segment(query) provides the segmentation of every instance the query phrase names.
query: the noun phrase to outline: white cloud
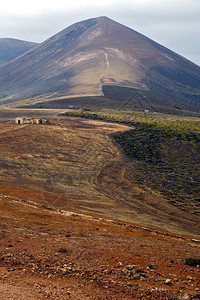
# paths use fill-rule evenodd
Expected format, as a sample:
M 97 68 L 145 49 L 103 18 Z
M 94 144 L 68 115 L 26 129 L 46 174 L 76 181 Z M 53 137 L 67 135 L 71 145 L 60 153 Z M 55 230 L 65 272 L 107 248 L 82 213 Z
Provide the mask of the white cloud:
M 58 0 L 54 1 L 44 0 L 36 0 L 32 1 L 22 0 L 15 1 L 17 0 L 6 0 L 8 1 L 4 1 L 1 5 L 1 13 L 11 13 L 15 15 L 25 15 L 27 14 L 32 15 L 43 12 L 43 13 L 48 12 L 52 12 L 61 11 L 65 10 L 66 12 L 75 9 L 79 9 L 82 7 L 90 6 L 91 7 L 107 7 L 111 5 L 116 1 L 112 0 L 103 0 L 99 1 L 91 0 L 72 0 L 74 1 L 68 0 Z

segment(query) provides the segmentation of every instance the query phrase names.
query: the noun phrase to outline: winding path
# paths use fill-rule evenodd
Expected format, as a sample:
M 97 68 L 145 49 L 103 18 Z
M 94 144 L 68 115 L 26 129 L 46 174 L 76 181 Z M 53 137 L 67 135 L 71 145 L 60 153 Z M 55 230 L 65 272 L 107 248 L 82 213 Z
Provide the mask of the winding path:
M 102 73 L 100 77 L 99 86 L 97 90 L 98 95 L 101 96 L 103 95 L 102 88 L 102 80 L 105 75 L 109 69 L 110 66 L 109 57 L 108 55 L 105 51 L 104 49 L 103 52 L 105 56 L 105 60 L 106 68 L 104 72 L 105 73 Z

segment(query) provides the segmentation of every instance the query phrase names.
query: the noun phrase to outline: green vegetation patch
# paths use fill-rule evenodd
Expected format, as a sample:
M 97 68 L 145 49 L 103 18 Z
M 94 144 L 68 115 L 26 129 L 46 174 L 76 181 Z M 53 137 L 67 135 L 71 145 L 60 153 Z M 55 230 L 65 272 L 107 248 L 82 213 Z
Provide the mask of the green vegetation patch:
M 158 127 L 158 126 L 147 124 L 138 124 L 134 130 L 119 134 L 114 136 L 115 141 L 119 144 L 124 153 L 132 160 L 137 160 L 143 162 L 137 165 L 141 175 L 149 187 L 162 193 L 171 203 L 179 201 L 188 202 L 195 201 L 197 206 L 199 206 L 200 196 L 200 190 L 199 186 L 200 178 L 200 134 L 187 132 L 174 129 Z

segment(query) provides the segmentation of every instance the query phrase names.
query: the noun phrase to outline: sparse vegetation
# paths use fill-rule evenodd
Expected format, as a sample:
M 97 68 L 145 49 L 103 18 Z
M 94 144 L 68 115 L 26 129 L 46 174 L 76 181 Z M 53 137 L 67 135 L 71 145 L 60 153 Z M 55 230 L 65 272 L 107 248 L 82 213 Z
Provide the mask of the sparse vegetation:
M 141 124 L 134 130 L 123 133 L 114 137 L 125 153 L 130 159 L 141 161 L 143 163 L 138 164 L 138 169 L 140 170 L 142 177 L 152 189 L 160 191 L 171 203 L 176 204 L 181 201 L 189 203 L 198 206 L 199 200 L 200 164 L 200 135 L 173 129 L 160 128 L 154 125 Z
M 145 183 L 153 190 L 161 192 L 171 204 L 180 206 L 185 210 L 187 206 L 191 206 L 194 213 L 199 214 L 200 188 L 199 190 L 200 174 L 200 122 L 199 118 L 181 117 L 170 115 L 137 112 L 121 111 L 111 111 L 103 112 L 93 111 L 88 112 L 82 111 L 74 111 L 66 114 L 93 119 L 97 119 L 112 122 L 118 122 L 132 126 L 135 129 L 112 136 L 121 148 L 125 155 L 135 162 L 134 163 L 138 170 L 140 175 L 137 176 L 129 174 L 134 182 L 141 185 Z

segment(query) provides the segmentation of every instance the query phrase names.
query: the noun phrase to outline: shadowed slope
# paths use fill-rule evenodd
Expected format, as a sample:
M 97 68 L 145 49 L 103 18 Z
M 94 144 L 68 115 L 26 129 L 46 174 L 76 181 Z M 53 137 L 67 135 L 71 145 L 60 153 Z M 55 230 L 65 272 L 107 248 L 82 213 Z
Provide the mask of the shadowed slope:
M 20 40 L 8 38 L 0 38 L 0 67 L 1 67 L 13 59 L 17 57 L 22 54 L 31 49 L 37 45 L 37 43 L 34 43 Z

